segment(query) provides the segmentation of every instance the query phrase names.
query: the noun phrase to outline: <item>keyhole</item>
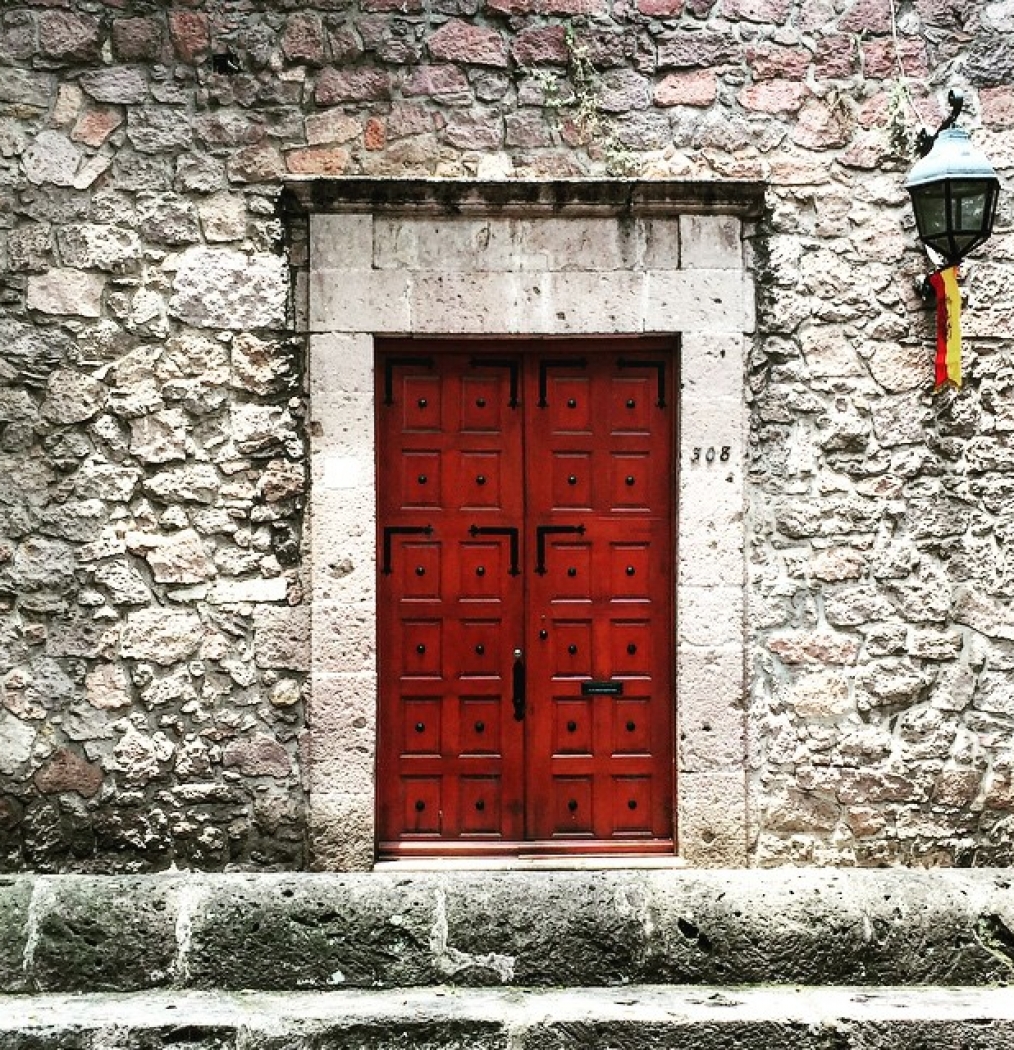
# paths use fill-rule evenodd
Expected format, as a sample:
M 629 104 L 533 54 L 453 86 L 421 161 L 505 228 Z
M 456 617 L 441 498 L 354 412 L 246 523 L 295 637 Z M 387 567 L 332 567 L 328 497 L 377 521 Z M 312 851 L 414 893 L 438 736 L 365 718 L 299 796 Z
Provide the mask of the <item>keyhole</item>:
M 633 486 L 635 483 L 635 477 L 631 475 L 627 475 L 625 479 L 626 486 Z
M 476 801 L 475 806 L 476 810 L 480 812 L 484 810 L 485 806 L 484 800 L 480 799 Z
M 572 812 L 576 811 L 578 807 L 577 801 L 573 799 L 568 801 L 568 809 Z
M 632 566 L 626 566 L 626 575 L 631 577 L 635 575 L 635 568 Z
M 539 632 L 539 636 L 540 640 L 546 640 L 548 637 L 548 631 L 542 628 Z
M 483 644 L 477 644 L 475 647 L 476 654 L 480 655 L 484 655 L 485 651 L 485 648 Z
M 574 567 L 569 567 L 566 574 L 570 577 L 576 577 L 577 573 L 577 569 Z
M 420 485 L 425 485 L 427 482 L 427 476 L 423 474 L 420 474 L 417 480 Z
M 626 407 L 629 409 L 633 409 L 636 403 L 634 399 L 631 398 L 626 401 Z
M 425 575 L 425 568 L 422 566 L 417 566 L 415 571 L 417 576 L 421 577 Z
M 633 643 L 629 643 L 627 646 L 627 651 L 629 655 L 634 655 L 637 651 L 637 646 Z
M 568 646 L 568 653 L 575 656 L 578 650 L 576 644 L 572 644 Z
M 476 478 L 476 483 L 481 486 L 486 484 L 486 480 L 487 480 L 485 476 L 480 474 Z
M 633 732 L 636 728 L 636 724 L 632 721 L 628 721 L 626 724 L 626 730 L 629 732 Z
M 417 653 L 421 655 L 426 652 L 426 648 L 425 644 L 419 643 L 416 648 Z
M 485 570 L 484 566 L 478 566 L 476 570 L 476 575 L 480 577 L 485 576 Z
M 631 810 L 637 810 L 637 801 L 633 799 L 628 801 L 628 808 Z
M 476 399 L 476 405 L 479 409 L 486 407 L 486 399 L 481 397 Z
M 414 728 L 417 733 L 423 733 L 425 730 L 425 724 L 421 722 L 417 722 Z
M 415 803 L 415 808 L 417 812 L 421 812 L 425 810 L 426 806 L 425 802 L 422 800 L 417 800 Z
M 570 475 L 567 480 L 569 485 L 577 485 L 577 479 L 576 475 Z
M 419 398 L 417 402 L 418 407 L 423 409 L 427 407 L 428 403 L 427 398 Z
M 576 408 L 577 402 L 575 398 L 570 398 L 567 402 L 567 406 L 572 409 Z
M 476 732 L 480 734 L 484 732 L 485 726 L 484 721 L 477 721 L 474 726 Z
M 577 723 L 574 721 L 568 721 L 567 726 L 567 730 L 572 733 L 576 731 L 577 727 Z

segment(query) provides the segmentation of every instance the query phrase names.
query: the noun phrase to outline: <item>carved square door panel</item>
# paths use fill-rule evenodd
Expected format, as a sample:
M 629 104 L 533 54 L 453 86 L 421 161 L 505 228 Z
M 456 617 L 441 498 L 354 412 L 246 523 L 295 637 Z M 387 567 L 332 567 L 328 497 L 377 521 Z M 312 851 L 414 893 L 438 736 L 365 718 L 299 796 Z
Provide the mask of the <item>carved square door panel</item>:
M 473 344 L 407 341 L 381 342 L 377 361 L 379 629 L 378 837 L 381 856 L 468 853 L 598 853 L 671 851 L 673 822 L 674 364 L 671 342 L 643 340 Z

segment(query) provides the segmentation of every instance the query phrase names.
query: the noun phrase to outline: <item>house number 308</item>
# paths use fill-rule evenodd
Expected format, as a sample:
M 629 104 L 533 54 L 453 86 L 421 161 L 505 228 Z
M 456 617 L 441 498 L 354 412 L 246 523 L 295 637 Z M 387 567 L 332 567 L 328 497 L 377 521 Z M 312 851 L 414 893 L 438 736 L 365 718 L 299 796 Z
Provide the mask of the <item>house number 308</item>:
M 700 447 L 694 447 L 691 459 L 692 464 L 698 465 L 703 461 L 708 464 L 712 463 L 717 459 L 721 462 L 726 462 L 730 459 L 731 451 L 731 446 L 722 446 L 720 451 L 713 447 L 709 447 L 705 449 Z

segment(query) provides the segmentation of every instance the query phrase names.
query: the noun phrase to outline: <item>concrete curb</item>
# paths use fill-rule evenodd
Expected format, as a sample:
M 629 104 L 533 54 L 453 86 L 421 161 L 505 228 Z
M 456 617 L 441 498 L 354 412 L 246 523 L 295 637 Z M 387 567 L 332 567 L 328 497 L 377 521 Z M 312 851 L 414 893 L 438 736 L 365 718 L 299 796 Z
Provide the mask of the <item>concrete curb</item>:
M 1008 983 L 1014 975 L 1014 874 L 998 870 L 778 870 L 763 871 L 643 871 L 383 873 L 360 875 L 167 875 L 128 877 L 44 876 L 0 878 L 0 990 L 11 992 L 129 991 L 163 987 L 283 990 L 427 986 L 601 986 L 631 984 L 987 985 Z
M 163 992 L 122 995 L 11 997 L 0 1001 L 0 1050 L 95 1050 L 110 1046 L 142 1046 L 148 1050 L 185 1045 L 248 1050 L 313 1050 L 322 1046 L 445 1048 L 468 1046 L 474 1050 L 574 1050 L 691 1047 L 695 1050 L 881 1050 L 933 1046 L 983 1050 L 1007 1050 L 1014 1038 L 1014 996 L 997 989 L 922 988 L 869 990 L 835 987 L 742 988 L 634 986 L 622 989 L 511 990 L 455 988 L 327 993 L 239 993 Z

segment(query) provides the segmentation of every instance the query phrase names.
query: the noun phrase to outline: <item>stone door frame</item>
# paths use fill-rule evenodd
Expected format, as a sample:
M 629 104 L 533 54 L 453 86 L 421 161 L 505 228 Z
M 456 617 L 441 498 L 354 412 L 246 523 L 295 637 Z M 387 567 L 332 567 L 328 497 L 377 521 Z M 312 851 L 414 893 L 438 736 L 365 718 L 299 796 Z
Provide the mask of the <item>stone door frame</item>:
M 747 861 L 749 831 L 745 717 L 745 356 L 754 325 L 753 286 L 745 254 L 750 221 L 760 215 L 764 188 L 758 183 L 613 182 L 499 183 L 307 179 L 289 183 L 290 199 L 309 214 L 309 269 L 296 276 L 297 300 L 304 299 L 310 403 L 311 477 L 307 550 L 311 567 L 311 682 L 307 717 L 306 778 L 313 867 L 322 870 L 370 870 L 375 861 L 376 618 L 374 344 L 375 336 L 512 336 L 679 335 L 681 371 L 676 605 L 677 857 L 695 866 L 743 866 Z

